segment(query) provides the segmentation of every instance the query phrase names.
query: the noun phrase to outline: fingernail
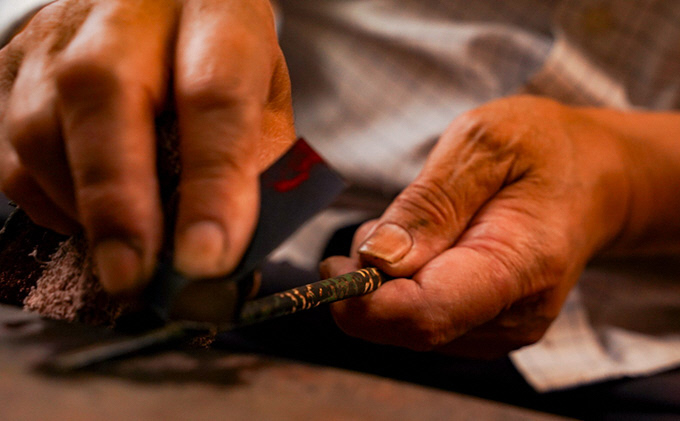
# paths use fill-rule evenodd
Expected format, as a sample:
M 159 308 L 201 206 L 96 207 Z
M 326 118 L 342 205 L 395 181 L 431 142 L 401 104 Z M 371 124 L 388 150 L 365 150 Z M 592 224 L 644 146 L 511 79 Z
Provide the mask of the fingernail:
M 105 290 L 113 294 L 135 290 L 139 283 L 141 274 L 141 260 L 138 251 L 134 249 L 128 244 L 119 240 L 106 240 L 97 244 L 93 253 L 98 276 L 101 283 Z
M 225 247 L 224 231 L 220 225 L 211 221 L 197 222 L 190 226 L 180 235 L 176 244 L 175 255 L 175 268 L 182 273 L 190 277 L 198 277 L 217 276 L 221 267 L 221 262 Z
M 411 249 L 413 245 L 413 240 L 410 234 L 404 229 L 398 225 L 391 223 L 387 223 L 378 227 L 362 244 L 358 250 L 360 254 L 373 257 L 384 261 L 390 264 L 400 261 Z

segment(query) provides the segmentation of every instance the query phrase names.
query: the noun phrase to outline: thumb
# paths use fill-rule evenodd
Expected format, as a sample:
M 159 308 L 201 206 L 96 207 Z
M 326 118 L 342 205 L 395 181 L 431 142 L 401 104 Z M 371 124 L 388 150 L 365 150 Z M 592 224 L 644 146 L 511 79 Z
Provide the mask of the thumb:
M 363 263 L 376 266 L 391 276 L 400 277 L 409 277 L 432 259 L 454 245 L 458 238 L 467 227 L 475 214 L 504 186 L 510 166 L 506 163 L 480 162 L 488 159 L 471 153 L 453 160 L 451 151 L 440 152 L 435 148 L 420 176 L 401 193 L 387 209 L 357 249 Z M 474 171 L 481 166 L 487 167 L 489 171 Z
M 454 199 L 446 192 L 431 182 L 419 180 L 407 187 L 388 208 L 359 246 L 358 253 L 365 264 L 375 265 L 392 276 L 407 277 L 413 274 L 432 258 L 451 247 L 466 222 L 456 213 Z

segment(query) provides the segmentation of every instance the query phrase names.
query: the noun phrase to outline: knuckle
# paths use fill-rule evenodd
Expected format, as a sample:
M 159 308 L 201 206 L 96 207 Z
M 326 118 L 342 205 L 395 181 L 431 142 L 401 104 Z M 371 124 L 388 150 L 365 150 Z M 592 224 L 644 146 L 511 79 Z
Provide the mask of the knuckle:
M 413 335 L 414 340 L 409 347 L 414 350 L 419 351 L 430 351 L 446 343 L 448 339 L 448 335 L 446 334 L 446 330 L 441 322 L 427 318 L 420 318 L 415 321 L 415 329 Z
M 150 184 L 156 180 L 147 180 L 145 168 L 137 168 L 113 162 L 96 165 L 96 163 L 85 162 L 81 161 L 74 161 L 71 169 L 75 186 L 78 192 L 78 201 L 86 204 L 113 202 L 117 203 L 126 200 L 131 202 L 135 199 L 144 198 L 147 191 L 154 186 Z
M 123 196 L 125 192 L 120 186 L 109 183 L 98 182 L 90 184 L 81 183 L 77 191 L 77 196 L 79 208 L 84 216 L 91 213 L 98 213 L 103 210 L 114 209 L 120 206 L 120 201 L 119 197 Z
M 528 238 L 521 248 L 523 257 L 522 266 L 525 277 L 531 279 L 531 282 L 527 282 L 528 289 L 523 292 L 526 297 L 534 294 L 547 292 L 568 278 L 574 264 L 573 250 L 558 232 L 546 232 L 540 229 L 536 234 Z
M 111 183 L 105 183 L 79 189 L 77 193 L 78 212 L 82 223 L 89 231 L 93 241 L 97 239 L 112 236 L 127 236 L 137 238 L 143 238 L 148 230 L 148 224 L 152 215 L 148 214 L 145 207 L 148 203 L 143 200 L 133 200 L 140 196 L 133 191 L 133 186 L 128 186 Z
M 416 224 L 423 226 L 431 226 L 448 231 L 453 223 L 457 221 L 458 215 L 455 204 L 456 200 L 443 184 L 435 180 L 432 179 L 428 180 L 417 180 L 399 195 L 395 201 L 398 207 L 413 215 L 417 218 Z
M 535 155 L 537 142 L 544 142 L 543 136 L 538 136 L 538 130 L 536 124 L 527 124 L 526 114 L 518 115 L 518 111 L 513 107 L 507 105 L 505 101 L 497 101 L 467 112 L 454 121 L 453 128 L 457 138 L 463 141 L 468 151 L 488 157 L 487 161 L 500 162 Z
M 182 84 L 177 93 L 178 99 L 182 105 L 201 111 L 215 109 L 226 109 L 239 114 L 235 117 L 242 119 L 248 118 L 249 112 L 258 105 L 264 107 L 256 96 L 255 91 L 246 79 L 235 75 L 220 77 L 215 75 L 205 74 Z
M 59 96 L 63 100 L 103 99 L 122 90 L 126 85 L 123 77 L 115 68 L 105 54 L 87 54 L 76 57 L 70 57 L 61 61 L 55 65 L 54 76 Z
M 131 224 L 135 218 L 139 218 L 141 223 L 150 216 L 144 211 L 151 208 L 152 204 L 158 199 L 156 179 L 143 177 L 143 172 L 139 173 L 132 169 L 124 171 L 112 166 L 87 166 L 73 169 L 78 208 L 82 212 L 89 214 L 101 214 L 111 219 L 130 219 Z
M 519 300 L 527 300 L 539 294 L 549 293 L 556 286 L 567 278 L 573 266 L 574 260 L 568 248 L 559 244 L 555 237 L 542 230 L 529 233 L 527 229 L 517 232 L 513 230 L 518 227 L 500 228 L 501 232 L 490 230 L 488 235 L 483 239 L 472 242 L 469 246 L 488 257 L 486 261 L 490 272 L 496 274 L 503 281 L 495 283 L 496 293 L 501 300 L 509 303 Z
M 198 156 L 186 161 L 183 165 L 182 172 L 182 177 L 179 188 L 183 191 L 200 190 L 215 188 L 219 189 L 226 188 L 237 179 L 244 183 L 252 181 L 256 176 L 248 159 L 242 159 L 247 155 L 241 154 L 241 160 L 238 153 L 230 152 L 232 153 L 216 153 L 211 156 Z
M 569 269 L 573 264 L 573 259 L 567 249 L 556 245 L 549 246 L 551 247 L 546 247 L 543 252 L 539 254 L 539 258 L 536 259 L 539 266 L 539 271 L 540 275 L 551 281 L 547 286 L 552 287 L 557 282 L 558 282 L 568 276 Z
M 141 74 L 134 74 L 132 68 L 125 69 L 117 66 L 104 54 L 61 61 L 54 70 L 54 78 L 56 86 L 56 100 L 64 105 L 65 111 L 81 117 L 106 110 L 112 106 L 122 104 L 138 106 L 139 104 L 150 105 L 158 110 L 165 99 L 165 94 L 154 81 Z
M 409 347 L 415 350 L 422 351 L 429 351 L 448 343 L 454 336 L 459 336 L 459 332 L 454 329 L 449 312 L 434 303 L 435 300 L 431 297 L 427 297 L 423 296 L 415 305 L 420 311 L 410 314 L 413 342 Z
M 479 108 L 470 111 L 464 114 L 455 121 L 457 131 L 467 143 L 473 146 L 475 150 L 488 151 L 492 153 L 497 154 L 507 150 L 513 143 L 509 141 L 506 127 L 509 122 L 507 116 L 496 112 L 491 112 L 486 108 Z
M 113 165 L 94 165 L 81 158 L 73 160 L 71 169 L 74 181 L 80 191 L 114 190 L 112 191 L 121 190 L 122 185 L 125 185 L 125 180 L 134 178 L 136 174 L 125 174 L 122 169 Z
M 553 135 L 547 135 L 554 132 L 551 126 L 545 124 L 552 120 L 558 120 L 561 113 L 561 105 L 553 100 L 528 96 L 516 96 L 496 100 L 462 114 L 452 124 L 453 130 L 467 143 L 475 150 L 488 152 L 497 160 L 509 157 L 535 157 L 544 149 L 553 143 Z M 537 108 L 541 110 L 542 120 L 535 117 Z
M 264 107 L 269 96 L 274 72 L 275 60 L 270 54 L 265 53 L 267 46 L 257 37 L 250 33 L 244 33 L 241 35 L 232 34 L 224 47 L 229 52 L 229 62 L 217 61 L 218 57 L 208 56 L 190 60 L 180 69 L 176 91 L 180 104 L 185 103 L 189 106 L 201 109 L 220 108 L 246 108 L 253 106 Z
M 578 248 L 573 245 L 579 240 L 572 239 L 570 232 L 572 231 L 567 224 L 561 221 L 558 221 L 550 224 L 544 224 L 543 228 L 537 231 L 536 235 L 542 237 L 534 239 L 534 243 L 542 251 L 541 260 L 546 262 L 548 268 L 555 271 L 561 271 L 568 267 L 573 260 L 573 252 Z
M 21 112 L 12 110 L 6 115 L 5 125 L 7 134 L 7 138 L 19 156 L 25 158 L 40 151 L 45 142 L 53 140 L 54 135 L 45 132 L 49 123 L 44 113 L 40 110 L 36 110 L 28 112 Z
M 251 185 L 256 182 L 258 177 L 257 164 L 257 149 L 249 142 L 224 142 L 218 145 L 214 144 L 210 145 L 211 149 L 205 148 L 203 144 L 193 145 L 190 154 L 188 145 L 182 163 L 181 188 L 186 189 L 200 186 L 205 183 L 223 188 L 236 182 L 240 186 Z
M 41 152 L 43 146 L 53 145 L 59 141 L 59 135 L 55 132 L 54 101 L 53 95 L 48 94 L 42 95 L 38 94 L 34 95 L 30 99 L 24 98 L 18 98 L 13 94 L 10 104 L 4 117 L 5 132 L 8 140 L 18 154 L 24 158 L 32 156 Z

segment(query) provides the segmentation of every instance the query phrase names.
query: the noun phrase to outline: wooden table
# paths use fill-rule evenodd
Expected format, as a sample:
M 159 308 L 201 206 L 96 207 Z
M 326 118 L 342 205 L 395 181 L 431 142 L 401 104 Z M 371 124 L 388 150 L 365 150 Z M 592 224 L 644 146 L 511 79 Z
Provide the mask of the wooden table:
M 349 371 L 291 361 L 255 354 L 235 354 L 214 349 L 174 350 L 140 356 L 107 364 L 77 375 L 59 376 L 45 374 L 34 368 L 47 357 L 55 352 L 114 336 L 110 330 L 46 320 L 15 308 L 0 305 L 0 419 L 5 420 L 245 420 L 249 421 L 272 420 L 554 420 L 559 418 L 471 397 Z

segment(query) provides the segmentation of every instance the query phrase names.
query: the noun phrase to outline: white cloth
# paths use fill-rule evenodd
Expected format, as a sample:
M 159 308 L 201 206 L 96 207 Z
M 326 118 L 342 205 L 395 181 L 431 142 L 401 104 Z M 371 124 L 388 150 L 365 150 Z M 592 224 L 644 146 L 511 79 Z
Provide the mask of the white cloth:
M 672 0 L 514 0 L 510 2 L 490 0 L 280 0 L 284 16 L 281 40 L 291 71 L 298 129 L 354 186 L 335 208 L 319 215 L 276 252 L 273 258 L 313 269 L 317 263 L 322 245 L 334 228 L 375 215 L 416 176 L 436 138 L 457 115 L 497 97 L 523 92 L 549 96 L 567 103 L 629 108 L 670 109 L 680 107 L 680 2 Z M 609 266 L 588 268 L 554 324 L 541 341 L 510 355 L 520 372 L 540 392 L 625 376 L 649 374 L 680 365 L 680 265 L 676 262 L 634 270 L 620 263 Z M 48 0 L 0 0 L 0 31 Z

